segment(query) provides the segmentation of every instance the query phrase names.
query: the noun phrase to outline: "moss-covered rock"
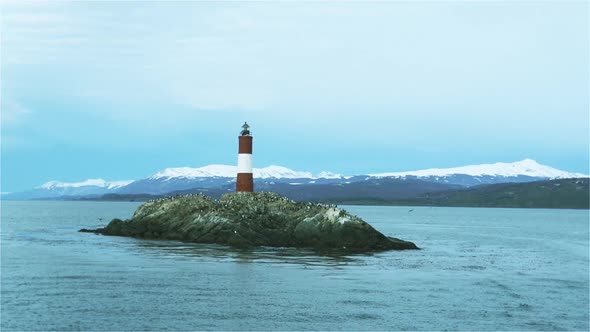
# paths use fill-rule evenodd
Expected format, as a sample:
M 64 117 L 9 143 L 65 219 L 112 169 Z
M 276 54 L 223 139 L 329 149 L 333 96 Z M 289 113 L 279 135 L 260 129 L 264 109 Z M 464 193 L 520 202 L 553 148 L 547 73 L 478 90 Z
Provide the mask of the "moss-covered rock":
M 227 194 L 217 201 L 203 195 L 193 195 L 159 199 L 145 203 L 138 208 L 130 220 L 113 219 L 106 227 L 93 231 L 100 234 L 155 239 L 167 239 L 203 243 L 225 244 L 237 247 L 263 246 L 284 247 L 302 247 L 322 249 L 344 249 L 352 251 L 369 251 L 418 249 L 414 243 L 388 237 L 377 231 L 362 219 L 334 206 L 321 204 L 296 202 L 276 194 L 259 192 L 260 193 L 235 193 Z

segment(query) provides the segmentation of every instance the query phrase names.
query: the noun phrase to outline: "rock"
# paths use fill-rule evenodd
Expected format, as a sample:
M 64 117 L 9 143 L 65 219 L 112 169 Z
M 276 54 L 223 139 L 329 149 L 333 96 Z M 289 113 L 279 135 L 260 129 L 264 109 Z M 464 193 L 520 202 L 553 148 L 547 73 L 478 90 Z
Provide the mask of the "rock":
M 96 230 L 82 230 L 106 235 L 127 236 L 141 238 L 178 240 L 191 242 L 223 244 L 241 248 L 256 246 L 289 247 L 298 247 L 322 249 L 343 249 L 349 251 L 361 252 L 391 250 L 419 249 L 414 243 L 385 236 L 358 217 L 336 207 L 323 204 L 296 202 L 274 193 L 235 193 L 227 194 L 217 201 L 203 195 L 190 195 L 159 199 L 139 206 L 130 220 L 113 219 L 105 228 Z
M 82 228 L 84 229 L 80 229 L 79 232 L 83 232 L 90 233 L 100 234 L 104 233 L 104 228 L 94 229 L 90 229 Z

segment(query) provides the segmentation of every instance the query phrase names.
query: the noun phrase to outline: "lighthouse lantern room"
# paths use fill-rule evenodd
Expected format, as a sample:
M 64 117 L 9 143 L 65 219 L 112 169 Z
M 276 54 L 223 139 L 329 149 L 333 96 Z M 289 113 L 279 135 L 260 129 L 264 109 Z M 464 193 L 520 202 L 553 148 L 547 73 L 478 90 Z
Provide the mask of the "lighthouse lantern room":
M 245 122 L 242 126 L 242 130 L 239 139 L 238 171 L 236 185 L 236 191 L 239 192 L 254 192 L 252 161 L 252 147 L 253 138 L 250 131 L 250 126 Z

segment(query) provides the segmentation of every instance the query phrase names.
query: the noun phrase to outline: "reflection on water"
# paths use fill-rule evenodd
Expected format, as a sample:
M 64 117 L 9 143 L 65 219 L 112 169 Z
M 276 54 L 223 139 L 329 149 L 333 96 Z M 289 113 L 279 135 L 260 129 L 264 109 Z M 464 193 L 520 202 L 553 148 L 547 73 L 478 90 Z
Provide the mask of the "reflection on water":
M 363 258 L 372 256 L 374 254 L 352 254 L 341 251 L 320 251 L 309 249 L 304 249 L 284 247 L 260 247 L 244 249 L 240 249 L 222 245 L 212 244 L 185 243 L 177 241 L 155 240 L 138 240 L 134 247 L 130 247 L 129 250 L 132 254 L 145 255 L 149 255 L 161 257 L 168 257 L 181 256 L 205 259 L 234 261 L 240 263 L 245 263 L 296 264 L 314 266 L 334 266 L 354 264 L 360 265 L 363 264 Z

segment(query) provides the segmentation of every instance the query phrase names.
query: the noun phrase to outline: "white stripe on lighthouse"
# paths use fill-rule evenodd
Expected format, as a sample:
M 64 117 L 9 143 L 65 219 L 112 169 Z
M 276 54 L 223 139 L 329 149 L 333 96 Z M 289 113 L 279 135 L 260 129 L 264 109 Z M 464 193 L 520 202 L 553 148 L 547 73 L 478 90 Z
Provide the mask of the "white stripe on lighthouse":
M 252 173 L 252 154 L 239 154 L 238 157 L 238 173 Z

